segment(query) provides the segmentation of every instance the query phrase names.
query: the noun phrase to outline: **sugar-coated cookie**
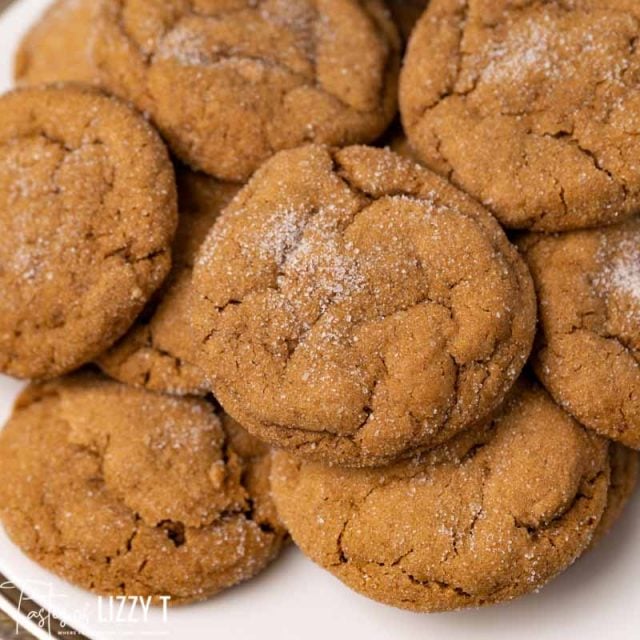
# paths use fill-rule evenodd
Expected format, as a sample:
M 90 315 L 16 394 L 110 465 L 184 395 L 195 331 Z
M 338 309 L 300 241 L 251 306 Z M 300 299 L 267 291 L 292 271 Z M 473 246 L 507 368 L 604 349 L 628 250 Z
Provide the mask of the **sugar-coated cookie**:
M 389 151 L 367 147 L 351 147 L 337 151 L 314 145 L 280 153 L 260 168 L 218 220 L 200 252 L 194 270 L 194 326 L 200 347 L 198 363 L 211 380 L 213 392 L 228 412 L 251 432 L 271 443 L 325 462 L 359 466 L 385 463 L 419 447 L 435 445 L 485 417 L 503 398 L 528 358 L 535 325 L 535 299 L 528 269 L 493 217 L 485 209 L 434 174 Z
M 226 418 L 221 421 L 210 404 L 201 400 L 169 397 L 121 385 L 91 374 L 79 374 L 73 377 L 32 386 L 18 399 L 12 418 L 0 435 L 0 519 L 13 542 L 38 563 L 76 585 L 102 594 L 150 596 L 157 602 L 160 596 L 170 596 L 173 604 L 205 598 L 259 573 L 278 553 L 286 536 L 270 498 L 268 449 Z
M 204 395 L 209 392 L 209 385 L 203 371 L 195 365 L 193 337 L 190 324 L 191 304 L 191 279 L 194 257 L 218 215 L 240 188 L 232 183 L 226 183 L 183 169 L 178 171 L 179 226 L 173 246 L 173 263 L 171 272 L 161 289 L 125 336 L 96 361 L 103 371 L 112 377 L 125 383 L 167 393 L 182 395 Z
M 174 171 L 162 141 L 145 120 L 120 101 L 90 89 L 59 85 L 16 90 L 0 98 L 0 317 L 0 371 L 17 377 L 46 378 L 68 371 L 91 360 L 124 334 L 170 269 L 170 247 L 176 227 L 176 199 Z
M 314 561 L 361 594 L 397 607 L 430 612 L 498 603 L 535 590 L 568 567 L 590 544 L 607 504 L 609 476 L 609 444 L 562 411 L 542 389 L 525 382 L 517 388 L 497 418 L 478 429 L 469 430 L 436 449 L 396 465 L 378 469 L 346 469 L 305 462 L 281 451 L 274 454 L 271 478 L 276 505 L 296 544 Z
M 401 113 L 410 142 L 426 165 L 441 173 L 489 207 L 506 227 L 553 231 L 592 227 L 623 220 L 640 211 L 640 91 L 640 3 L 630 0 L 513 1 L 504 0 L 433 0 L 413 31 L 400 82 Z
M 522 239 L 521 244 L 533 276 L 539 300 L 540 335 L 533 361 L 537 376 L 559 403 L 582 423 L 606 436 L 635 449 L 640 449 L 640 218 L 626 223 L 601 229 L 575 232 L 554 236 L 532 234 Z
M 311 141 L 340 145 L 372 141 L 381 134 L 396 113 L 400 39 L 383 0 L 263 0 L 208 0 L 201 2 L 138 0 L 106 0 L 102 5 L 92 52 L 102 81 L 111 90 L 128 99 L 150 115 L 176 154 L 190 166 L 225 180 L 243 181 L 274 152 Z

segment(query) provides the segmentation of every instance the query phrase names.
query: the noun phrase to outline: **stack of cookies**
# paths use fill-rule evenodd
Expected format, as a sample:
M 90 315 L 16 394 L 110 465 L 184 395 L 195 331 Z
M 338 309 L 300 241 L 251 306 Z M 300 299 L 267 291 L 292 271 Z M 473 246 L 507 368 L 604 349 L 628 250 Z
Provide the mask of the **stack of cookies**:
M 17 89 L 0 100 L 0 371 L 30 380 L 0 438 L 0 517 L 13 541 L 38 562 L 70 581 L 100 593 L 172 597 L 173 603 L 202 599 L 256 574 L 277 556 L 289 534 L 304 553 L 355 590 L 384 603 L 423 612 L 493 604 L 533 591 L 567 568 L 613 526 L 636 485 L 640 434 L 640 6 L 629 0 L 526 1 L 474 0 L 390 1 L 375 0 L 58 0 L 24 39 L 16 60 Z

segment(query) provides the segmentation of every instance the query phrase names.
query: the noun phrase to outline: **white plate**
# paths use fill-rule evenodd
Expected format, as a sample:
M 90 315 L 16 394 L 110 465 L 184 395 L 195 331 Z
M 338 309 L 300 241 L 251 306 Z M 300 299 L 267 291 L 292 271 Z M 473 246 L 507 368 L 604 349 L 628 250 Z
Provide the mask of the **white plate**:
M 264 640 L 320 640 L 348 638 L 385 639 L 423 638 L 514 640 L 564 640 L 568 638 L 622 640 L 637 638 L 640 628 L 640 494 L 636 496 L 624 518 L 603 544 L 542 591 L 511 603 L 487 609 L 429 616 L 403 612 L 374 603 L 352 592 L 291 548 L 269 569 L 256 579 L 233 589 L 206 603 L 169 610 L 165 621 L 161 610 L 152 610 L 146 621 L 122 622 L 109 618 L 108 602 L 103 602 L 101 617 L 98 598 L 59 580 L 30 561 L 11 543 L 0 528 L 0 571 L 29 596 L 94 640 L 123 637 L 163 637 L 192 640 L 222 638 L 228 633 L 236 640 L 260 638 Z M 23 32 L 47 4 L 49 0 L 22 0 L 0 17 L 0 88 L 3 92 L 11 86 L 13 51 Z M 20 385 L 0 375 L 0 420 L 5 421 Z

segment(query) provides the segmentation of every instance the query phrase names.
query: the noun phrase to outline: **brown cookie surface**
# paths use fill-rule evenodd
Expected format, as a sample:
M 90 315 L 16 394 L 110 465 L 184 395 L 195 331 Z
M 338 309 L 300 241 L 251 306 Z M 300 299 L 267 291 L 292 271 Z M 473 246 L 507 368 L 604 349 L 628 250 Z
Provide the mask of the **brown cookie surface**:
M 284 452 L 275 452 L 271 478 L 276 505 L 295 542 L 305 554 L 361 594 L 388 604 L 418 611 L 439 611 L 479 606 L 507 600 L 535 590 L 569 566 L 588 547 L 606 506 L 609 481 L 608 442 L 582 427 L 559 408 L 541 388 L 525 383 L 518 388 L 495 420 L 480 428 L 463 433 L 440 447 L 406 462 L 379 469 L 347 469 L 303 462 Z
M 170 596 L 174 604 L 206 597 L 255 575 L 278 554 L 285 536 L 270 499 L 268 450 L 226 417 L 222 422 L 205 401 L 162 396 L 129 387 L 89 374 L 80 374 L 70 378 L 32 386 L 19 398 L 12 417 L 0 436 L 0 514 L 5 529 L 14 542 L 35 561 L 74 584 L 107 595 Z
M 612 528 L 620 517 L 637 487 L 640 468 L 640 453 L 617 443 L 611 443 L 610 448 L 610 458 L 611 476 L 606 508 L 601 520 L 594 534 L 592 546 L 598 544 Z
M 139 116 L 121 102 L 89 89 L 59 86 L 17 90 L 0 98 L 0 325 L 0 371 L 18 377 L 50 377 L 72 369 L 96 357 L 125 332 L 167 274 L 170 266 L 170 246 L 176 226 L 176 201 L 174 173 L 166 150 L 156 132 Z
M 537 375 L 557 401 L 585 425 L 632 448 L 640 449 L 640 218 L 626 223 L 602 229 L 576 232 L 551 237 L 533 234 L 524 238 L 522 242 L 538 293 L 541 332 L 534 358 L 534 367 Z
M 319 460 L 356 466 L 385 463 L 415 448 L 439 443 L 494 410 L 514 381 L 528 356 L 535 324 L 535 300 L 528 270 L 491 214 L 431 172 L 387 150 L 352 146 L 336 152 L 322 146 L 310 146 L 282 152 L 263 165 L 223 213 L 201 250 L 194 271 L 195 306 L 193 316 L 197 341 L 202 344 L 198 363 L 210 377 L 214 393 L 227 411 L 250 431 L 273 444 Z
M 33 84 L 59 82 L 77 82 L 92 84 L 97 82 L 97 73 L 90 56 L 89 49 L 93 24 L 99 3 L 94 0 L 57 0 L 42 16 L 22 40 L 15 59 L 14 76 L 18 84 Z
M 207 395 L 210 386 L 202 370 L 195 363 L 193 338 L 190 323 L 192 287 L 191 280 L 194 257 L 219 214 L 240 188 L 232 183 L 225 183 L 184 169 L 178 171 L 179 224 L 173 247 L 173 262 L 172 269 L 162 288 L 126 335 L 98 359 L 98 364 L 105 373 L 122 382 L 152 390 L 181 395 Z
M 385 6 L 380 0 L 268 0 L 258 3 L 247 0 L 208 0 L 204 2 L 109 0 L 103 4 L 93 53 L 104 85 L 150 114 L 176 154 L 187 164 L 224 180 L 243 181 L 275 151 L 313 141 L 339 145 L 371 141 L 382 133 L 396 111 L 396 89 L 399 61 L 399 38 Z
M 552 231 L 592 227 L 624 219 L 640 211 L 640 128 L 640 52 L 637 46 L 640 35 L 640 5 L 632 0 L 593 0 L 509 2 L 505 0 L 433 0 L 413 32 L 400 81 L 400 98 L 403 121 L 413 147 L 427 166 L 446 176 L 482 202 L 508 227 Z

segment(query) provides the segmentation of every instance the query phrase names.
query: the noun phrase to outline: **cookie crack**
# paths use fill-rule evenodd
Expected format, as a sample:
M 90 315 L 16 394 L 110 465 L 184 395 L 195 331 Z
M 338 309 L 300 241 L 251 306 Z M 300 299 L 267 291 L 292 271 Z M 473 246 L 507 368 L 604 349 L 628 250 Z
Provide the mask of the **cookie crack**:
M 412 584 L 429 587 L 434 586 L 442 590 L 453 592 L 456 596 L 466 599 L 470 599 L 475 597 L 474 595 L 466 591 L 462 587 L 437 579 L 419 579 L 409 572 L 401 568 L 400 567 L 401 572 L 407 577 Z
M 156 528 L 164 532 L 173 545 L 178 549 L 186 543 L 186 529 L 184 523 L 180 521 L 175 521 L 168 519 L 159 522 Z
M 456 64 L 456 68 L 452 77 L 448 78 L 447 86 L 431 101 L 421 106 L 420 110 L 415 119 L 416 122 L 422 120 L 428 113 L 436 108 L 443 102 L 455 95 L 465 96 L 472 92 L 475 86 L 468 91 L 460 93 L 456 92 L 456 86 L 462 73 L 464 59 L 464 55 L 462 51 L 462 43 L 465 34 L 464 29 L 468 20 L 469 10 L 469 1 L 465 0 L 465 2 L 458 8 L 454 14 L 457 19 L 457 32 L 458 38 L 455 49 Z
M 336 539 L 337 553 L 339 560 L 338 565 L 352 563 L 343 545 L 343 538 L 347 528 L 351 521 L 358 513 L 361 507 L 374 492 L 382 487 L 384 485 L 379 485 L 371 488 L 356 502 L 352 497 L 350 501 L 349 514 L 344 521 L 340 531 Z
M 589 488 L 593 488 L 605 475 L 605 471 L 598 471 L 594 476 L 588 477 L 583 477 L 581 484 L 582 485 L 573 498 L 563 509 L 548 520 L 539 522 L 535 524 L 528 523 L 520 519 L 516 516 L 512 515 L 514 526 L 518 529 L 524 530 L 532 541 L 537 541 L 541 535 L 552 530 L 556 525 L 564 520 L 569 514 L 575 510 L 581 502 L 590 501 L 594 498 L 585 491 Z M 549 537 L 545 538 L 551 543 Z
M 612 171 L 605 167 L 595 152 L 581 144 L 580 140 L 575 135 L 573 131 L 563 131 L 556 133 L 543 133 L 541 137 L 560 141 L 564 140 L 573 145 L 587 158 L 588 158 L 594 167 L 598 172 L 602 173 L 612 182 L 619 185 L 623 192 L 623 197 L 626 199 L 628 195 L 628 188 L 625 182 L 618 178 Z M 536 135 L 529 130 L 528 135 Z M 563 201 L 566 208 L 566 203 L 563 197 Z

